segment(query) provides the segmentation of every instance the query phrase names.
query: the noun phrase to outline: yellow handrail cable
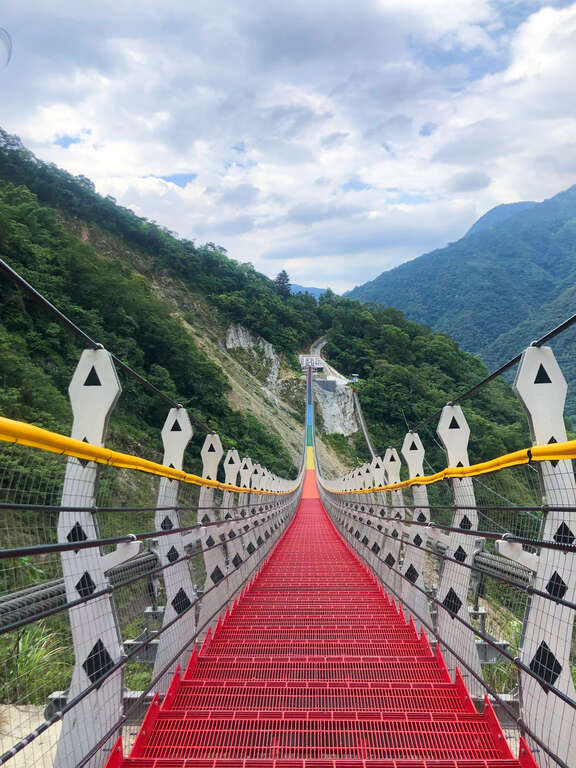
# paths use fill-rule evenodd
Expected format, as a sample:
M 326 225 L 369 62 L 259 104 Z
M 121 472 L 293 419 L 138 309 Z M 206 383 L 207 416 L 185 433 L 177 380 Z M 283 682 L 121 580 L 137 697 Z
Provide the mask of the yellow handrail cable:
M 135 456 L 88 443 L 32 425 L 0 416 L 0 441 L 19 444 L 54 453 L 75 457 L 79 459 L 117 467 L 140 471 L 201 486 L 239 493 L 254 493 L 264 495 L 283 495 L 293 492 L 297 486 L 287 491 L 269 491 L 245 488 L 208 479 Z
M 455 478 L 473 477 L 504 469 L 527 464 L 531 462 L 566 460 L 576 458 L 576 440 L 535 446 L 503 455 L 487 461 L 464 467 L 448 467 L 432 475 L 418 476 L 398 483 L 364 489 L 354 489 L 347 491 L 330 489 L 322 482 L 322 487 L 331 492 L 339 494 L 380 492 L 398 490 L 418 485 L 431 485 L 446 479 Z
M 188 483 L 220 490 L 241 493 L 253 493 L 271 495 L 280 495 L 292 492 L 295 488 L 285 491 L 264 491 L 236 486 L 205 478 L 132 455 L 91 444 L 22 422 L 0 416 L 0 441 L 14 443 L 102 464 L 140 471 Z M 472 477 L 504 469 L 527 464 L 531 461 L 550 461 L 576 459 L 576 440 L 537 446 L 512 452 L 487 461 L 463 467 L 448 467 L 434 474 L 415 477 L 402 482 L 364 489 L 359 488 L 348 491 L 331 491 L 339 494 L 352 493 L 365 493 L 398 490 L 416 485 L 431 485 L 446 479 Z M 329 490 L 327 486 L 322 483 L 323 487 Z

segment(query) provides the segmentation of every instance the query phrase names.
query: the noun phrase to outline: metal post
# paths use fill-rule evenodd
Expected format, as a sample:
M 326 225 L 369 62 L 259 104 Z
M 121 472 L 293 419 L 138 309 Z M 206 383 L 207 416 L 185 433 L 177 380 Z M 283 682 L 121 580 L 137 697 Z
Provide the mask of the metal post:
M 104 595 L 68 610 L 75 655 L 75 663 L 68 699 L 73 698 L 108 674 L 122 656 L 122 647 L 111 596 Z M 120 395 L 121 387 L 111 357 L 107 351 L 100 349 L 83 351 L 70 384 L 69 393 L 74 418 L 71 437 L 100 446 L 104 444 L 109 417 Z M 102 684 L 64 716 L 54 764 L 56 768 L 73 768 L 121 718 L 123 705 L 121 670 L 104 679 Z M 59 543 L 70 543 L 99 538 L 98 524 L 92 510 L 96 503 L 95 499 L 98 475 L 97 463 L 68 458 L 62 497 L 62 507 L 85 507 L 84 511 L 60 511 L 57 532 Z M 75 601 L 106 588 L 109 584 L 105 575 L 107 560 L 98 547 L 62 552 L 61 557 L 67 602 Z M 100 768 L 107 758 L 113 742 L 111 738 L 88 764 L 89 768 Z M 125 550 L 124 554 L 135 556 L 141 547 L 137 544 Z
M 453 646 L 472 669 L 481 677 L 481 667 L 474 634 L 454 618 L 458 615 L 469 624 L 468 595 L 471 571 L 467 568 L 460 567 L 459 563 L 473 564 L 475 540 L 472 536 L 453 532 L 447 538 L 448 556 L 458 562 L 445 562 L 440 579 L 437 596 L 442 605 L 438 607 L 437 626 L 438 634 Z M 448 466 L 461 467 L 469 465 L 468 446 L 470 430 L 460 406 L 446 405 L 442 411 L 437 431 L 446 451 Z M 455 509 L 451 526 L 463 530 L 478 529 L 478 518 L 472 478 L 455 478 L 452 482 Z M 484 694 L 479 682 L 465 670 L 461 670 L 471 694 L 477 698 Z M 453 675 L 458 664 L 446 648 L 445 660 L 449 670 Z M 472 509 L 459 510 L 463 505 Z
M 539 596 L 533 596 L 525 615 L 522 646 L 518 656 L 536 674 L 574 700 L 576 695 L 570 669 L 570 656 L 574 622 L 574 610 Z M 534 444 L 547 444 L 565 441 L 567 437 L 563 415 L 567 389 L 566 381 L 550 347 L 529 347 L 523 354 L 513 387 L 526 412 Z M 522 718 L 529 728 L 549 746 L 566 764 L 573 764 L 576 747 L 576 712 L 528 674 L 520 671 L 521 693 L 520 701 Z M 576 543 L 576 484 L 571 460 L 538 462 L 543 492 L 547 503 L 552 507 L 572 507 L 572 510 L 550 509 L 543 520 L 541 539 L 568 545 Z M 569 602 L 576 601 L 576 554 L 543 548 L 538 558 L 534 587 Z M 540 768 L 551 768 L 555 763 L 544 754 L 539 753 Z
M 247 520 L 242 524 L 241 532 L 244 534 L 242 538 L 243 556 L 245 562 L 255 550 L 255 544 L 249 520 L 251 516 L 252 494 L 246 492 L 243 496 L 243 504 L 247 506 L 241 511 L 241 516 Z M 242 488 L 251 489 L 251 481 L 254 468 L 252 461 L 249 457 L 243 457 L 240 468 L 240 484 Z M 242 566 L 242 579 L 244 579 L 250 570 L 251 566 Z
M 372 521 L 378 533 L 372 547 L 372 552 L 374 553 L 375 569 L 376 575 L 382 577 L 382 568 L 386 568 L 378 559 L 386 543 L 384 522 L 376 519 Z M 372 460 L 371 469 L 375 488 L 385 486 L 385 470 L 382 457 L 377 456 Z M 375 509 L 375 513 L 380 517 L 388 515 L 387 501 L 385 492 L 379 492 L 374 494 L 375 503 L 379 505 Z
M 403 531 L 404 507 L 402 490 L 393 490 L 391 494 L 391 506 L 387 515 L 394 519 L 385 522 L 384 527 L 386 533 L 384 549 L 382 555 L 384 561 L 383 580 L 389 582 L 398 597 L 403 599 L 405 588 L 401 576 L 396 572 L 400 567 L 400 557 Z M 400 483 L 401 460 L 395 448 L 388 448 L 383 458 L 383 465 L 386 473 L 388 484 Z
M 424 587 L 423 575 L 426 555 L 423 545 L 425 541 L 426 533 L 420 526 L 407 526 L 407 532 L 411 547 L 407 545 L 403 565 L 403 573 L 408 580 L 420 588 Z M 424 475 L 423 464 L 425 452 L 422 442 L 417 433 L 409 432 L 405 437 L 402 447 L 401 452 L 407 464 L 410 478 L 418 477 Z M 406 604 L 412 611 L 415 624 L 419 631 L 423 626 L 419 616 L 430 626 L 432 626 L 429 603 L 425 595 L 417 589 L 412 590 L 406 589 L 404 595 Z M 415 485 L 411 486 L 414 506 L 412 519 L 420 523 L 428 523 L 430 519 L 427 490 L 425 485 Z
M 237 587 L 241 582 L 241 575 L 239 570 L 244 560 L 242 539 L 239 535 L 242 531 L 242 526 L 237 522 L 230 522 L 222 528 L 227 540 L 227 572 L 231 574 L 227 580 L 228 600 L 235 594 Z M 225 491 L 223 495 L 221 511 L 224 520 L 229 520 L 240 517 L 240 511 L 238 507 L 244 505 L 246 501 L 245 495 L 235 493 L 231 491 Z M 237 485 L 241 462 L 237 449 L 229 449 L 224 460 L 225 482 L 229 485 Z
M 153 678 L 157 676 L 170 660 L 174 658 L 178 650 L 184 648 L 195 631 L 195 620 L 194 611 L 189 609 L 196 596 L 187 561 L 175 563 L 185 555 L 184 546 L 185 540 L 180 532 L 158 537 L 157 554 L 161 566 L 166 566 L 162 572 L 165 588 L 166 600 L 163 617 L 163 626 L 171 622 L 178 616 L 182 617 L 160 635 L 154 666 Z M 187 411 L 183 408 L 172 408 L 169 412 L 161 433 L 164 447 L 163 465 L 182 470 L 185 449 L 194 434 Z M 161 477 L 159 486 L 155 524 L 156 530 L 168 531 L 180 528 L 180 518 L 177 510 L 179 485 L 178 481 Z M 188 651 L 176 661 L 158 682 L 157 689 L 160 693 L 164 694 L 178 664 L 185 666 Z
M 224 577 L 226 569 L 226 553 L 224 548 L 223 533 L 221 526 L 213 525 L 207 528 L 200 528 L 200 537 L 201 545 L 204 552 L 205 575 L 204 592 L 209 592 L 202 598 L 198 623 L 202 626 L 215 611 L 221 602 L 220 590 L 211 588 L 220 583 Z M 202 478 L 216 480 L 220 461 L 223 455 L 223 450 L 220 438 L 217 434 L 211 433 L 206 436 L 201 452 L 203 465 Z M 198 521 L 203 524 L 217 522 L 219 518 L 215 506 L 215 492 L 213 488 L 202 486 L 200 490 L 198 505 Z M 215 624 L 218 618 L 214 618 L 210 624 Z

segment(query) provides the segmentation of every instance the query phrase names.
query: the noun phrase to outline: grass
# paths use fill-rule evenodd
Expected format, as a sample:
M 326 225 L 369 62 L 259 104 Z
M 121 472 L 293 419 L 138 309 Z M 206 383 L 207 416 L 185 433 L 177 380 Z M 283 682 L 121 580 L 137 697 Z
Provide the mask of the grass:
M 54 691 L 67 688 L 70 682 L 73 666 L 73 651 L 62 644 L 62 639 L 58 632 L 49 630 L 44 622 L 39 622 L 0 639 L 0 702 L 8 703 L 44 704 L 48 695 Z

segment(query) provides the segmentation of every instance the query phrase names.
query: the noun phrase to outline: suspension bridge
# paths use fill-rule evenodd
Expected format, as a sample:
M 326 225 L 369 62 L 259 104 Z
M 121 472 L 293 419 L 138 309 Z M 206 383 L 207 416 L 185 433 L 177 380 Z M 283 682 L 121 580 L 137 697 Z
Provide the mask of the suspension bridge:
M 0 617 L 0 641 L 14 672 L 2 691 L 0 715 L 11 724 L 2 734 L 1 765 L 109 768 L 568 768 L 576 767 L 576 696 L 572 677 L 576 571 L 576 486 L 571 460 L 576 457 L 576 441 L 568 441 L 563 416 L 567 384 L 547 341 L 567 324 L 538 341 L 497 372 L 518 364 L 514 389 L 525 410 L 532 435 L 531 446 L 475 465 L 468 457 L 469 426 L 457 400 L 440 410 L 436 432 L 446 452 L 446 469 L 425 475 L 425 446 L 417 430 L 407 432 L 400 451 L 393 447 L 342 477 L 326 477 L 316 455 L 311 365 L 305 366 L 307 400 L 301 468 L 296 479 L 281 478 L 231 448 L 225 453 L 218 435 L 207 433 L 201 451 L 201 475 L 182 470 L 194 427 L 185 409 L 156 390 L 170 405 L 162 433 L 164 456 L 158 462 L 105 447 L 106 429 L 121 392 L 117 368 L 150 385 L 63 317 L 85 346 L 69 387 L 74 423 L 70 437 L 0 416 L 2 527 Z M 64 689 L 49 690 L 64 662 Z M 25 668 L 25 641 L 36 649 Z M 56 317 L 58 310 L 36 295 Z

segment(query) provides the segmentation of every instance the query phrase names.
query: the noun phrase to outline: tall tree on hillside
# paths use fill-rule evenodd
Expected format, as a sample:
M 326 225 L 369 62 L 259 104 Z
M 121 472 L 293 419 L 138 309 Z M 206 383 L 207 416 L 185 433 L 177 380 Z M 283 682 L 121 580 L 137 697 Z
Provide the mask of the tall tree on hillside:
M 291 285 L 289 276 L 285 270 L 280 271 L 274 280 L 276 292 L 284 298 L 290 297 L 291 292 Z

